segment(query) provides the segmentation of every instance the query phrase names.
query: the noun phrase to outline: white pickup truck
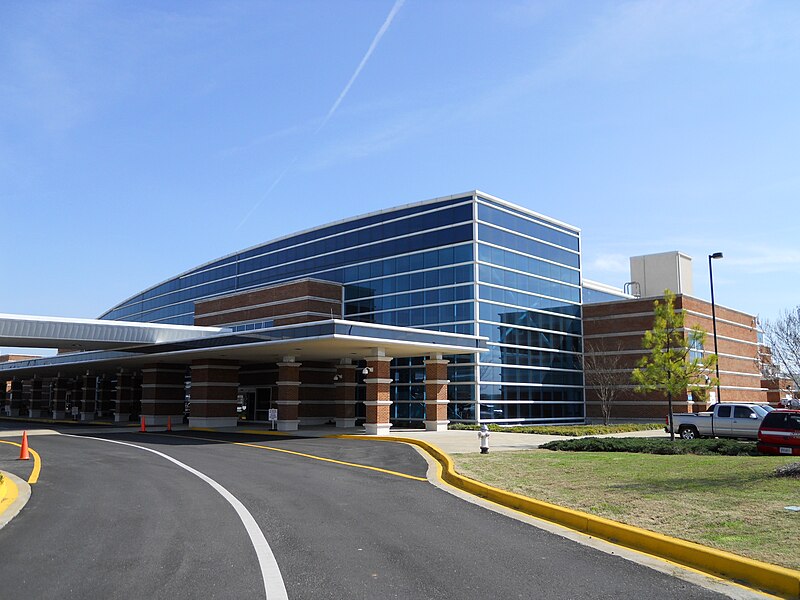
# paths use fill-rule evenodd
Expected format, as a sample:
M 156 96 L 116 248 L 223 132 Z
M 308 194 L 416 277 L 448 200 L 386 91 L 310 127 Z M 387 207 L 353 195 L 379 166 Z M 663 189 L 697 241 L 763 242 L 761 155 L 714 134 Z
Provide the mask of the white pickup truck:
M 672 418 L 674 427 L 678 435 L 684 439 L 694 439 L 704 437 L 757 438 L 759 427 L 765 416 L 774 409 L 770 405 L 747 403 L 717 403 L 708 411 L 695 414 L 687 413 L 673 413 Z M 665 432 L 670 433 L 669 422 L 668 418 Z

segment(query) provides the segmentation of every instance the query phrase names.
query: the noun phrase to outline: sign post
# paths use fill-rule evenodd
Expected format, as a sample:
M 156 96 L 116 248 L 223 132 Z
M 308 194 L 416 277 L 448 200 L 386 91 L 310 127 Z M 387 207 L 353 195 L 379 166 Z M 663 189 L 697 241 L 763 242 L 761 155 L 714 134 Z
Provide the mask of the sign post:
M 275 430 L 277 427 L 276 423 L 278 418 L 278 410 L 274 408 L 268 409 L 268 420 L 271 421 L 271 430 Z

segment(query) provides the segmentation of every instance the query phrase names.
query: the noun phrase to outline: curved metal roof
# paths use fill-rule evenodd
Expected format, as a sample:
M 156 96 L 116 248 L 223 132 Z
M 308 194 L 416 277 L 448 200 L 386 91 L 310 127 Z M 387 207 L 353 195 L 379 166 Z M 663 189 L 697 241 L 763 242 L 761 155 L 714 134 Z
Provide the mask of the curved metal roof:
M 0 314 L 0 346 L 93 350 L 112 349 L 141 344 L 152 344 L 168 342 L 175 342 L 208 337 L 230 332 L 230 328 L 187 326 L 117 321 L 8 314 Z

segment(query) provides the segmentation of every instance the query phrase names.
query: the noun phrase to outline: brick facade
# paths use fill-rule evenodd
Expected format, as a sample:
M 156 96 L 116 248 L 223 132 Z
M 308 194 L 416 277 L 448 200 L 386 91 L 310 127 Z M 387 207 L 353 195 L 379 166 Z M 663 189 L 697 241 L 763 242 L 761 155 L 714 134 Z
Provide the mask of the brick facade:
M 342 294 L 342 286 L 337 283 L 311 279 L 303 279 L 298 281 L 268 286 L 207 300 L 195 302 L 195 326 L 225 326 L 259 320 L 272 320 L 275 326 L 285 325 L 336 318 L 341 318 Z
M 171 364 L 162 363 L 142 366 L 142 389 L 141 414 L 144 418 L 147 425 L 163 425 L 167 423 L 169 418 L 170 423 L 176 423 L 183 420 L 185 401 L 185 381 L 187 366 L 180 364 Z
M 357 375 L 355 366 L 348 361 L 340 363 L 336 368 L 336 375 L 337 379 L 335 384 L 336 390 L 335 423 L 338 428 L 354 427 L 356 420 Z
M 443 360 L 441 355 L 436 355 L 425 360 L 425 426 L 427 431 L 437 431 L 446 430 L 449 422 L 447 418 L 448 392 L 447 366 L 449 361 Z
M 366 392 L 365 400 L 366 420 L 364 425 L 367 433 L 380 435 L 388 433 L 390 429 L 390 407 L 392 403 L 390 399 L 390 367 L 391 357 L 373 356 L 366 359 L 367 369 L 372 370 L 365 376 Z
M 190 395 L 191 399 L 189 419 L 189 427 L 235 427 L 238 421 L 237 411 L 238 381 L 239 364 L 235 361 L 223 360 L 200 359 L 192 362 L 191 369 L 191 384 Z
M 87 373 L 78 380 L 82 388 L 82 396 L 80 406 L 80 419 L 83 421 L 90 421 L 95 418 L 96 410 L 96 398 L 97 378 L 95 374 Z
M 716 306 L 717 337 L 718 341 L 721 401 L 767 402 L 766 390 L 761 385 L 760 372 L 756 359 L 758 351 L 757 334 L 757 322 L 754 316 L 724 307 Z M 653 302 L 664 298 L 645 298 L 583 305 L 583 321 L 585 350 L 619 354 L 621 368 L 629 373 L 646 353 L 642 348 L 643 333 L 653 327 Z M 611 419 L 660 419 L 666 417 L 667 398 L 659 393 L 640 394 L 635 391 L 632 383 L 620 390 L 611 410 Z M 690 296 L 676 294 L 675 309 L 684 311 L 685 327 L 699 326 L 707 332 L 704 347 L 706 354 L 714 354 L 711 309 L 710 303 Z M 675 412 L 694 412 L 707 408 L 707 398 L 694 398 L 692 403 L 685 394 L 672 400 Z M 594 390 L 586 387 L 586 411 L 588 419 L 596 419 L 601 417 L 600 403 Z
M 129 420 L 133 406 L 133 375 L 120 369 L 116 376 L 116 390 L 114 406 L 114 420 L 117 422 L 126 422 Z
M 26 385 L 28 386 L 29 416 L 33 418 L 38 418 L 46 416 L 47 412 L 47 399 L 43 392 L 43 380 L 35 376 L 34 378 L 26 381 Z
M 295 362 L 293 357 L 286 357 L 284 362 L 277 363 L 278 370 L 277 383 L 277 398 L 276 402 L 278 413 L 278 431 L 293 431 L 298 429 L 299 421 L 300 387 L 300 369 L 303 363 Z

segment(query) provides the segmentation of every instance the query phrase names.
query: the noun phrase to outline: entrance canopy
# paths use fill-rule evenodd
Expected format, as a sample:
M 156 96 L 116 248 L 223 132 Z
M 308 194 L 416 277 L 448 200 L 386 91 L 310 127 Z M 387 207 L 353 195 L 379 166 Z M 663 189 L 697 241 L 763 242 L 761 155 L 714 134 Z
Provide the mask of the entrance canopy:
M 0 314 L 0 346 L 92 350 L 119 348 L 139 344 L 155 344 L 210 337 L 229 332 L 232 329 L 221 327 L 203 327 L 102 320 L 35 316 L 8 314 Z
M 230 329 L 209 327 L 153 326 L 157 328 L 174 328 L 188 335 L 189 331 L 202 330 L 194 338 L 170 339 L 153 343 L 117 345 L 115 349 L 84 351 L 31 360 L 26 360 L 0 364 L 0 377 L 48 376 L 83 372 L 87 370 L 108 370 L 120 367 L 126 368 L 161 362 L 186 363 L 199 359 L 222 359 L 239 361 L 243 364 L 279 362 L 290 356 L 293 360 L 324 361 L 351 359 L 355 362 L 366 357 L 380 355 L 397 358 L 431 355 L 471 354 L 487 350 L 485 337 L 332 319 L 245 332 L 232 333 Z M 92 343 L 102 343 L 100 331 L 92 333 L 90 328 L 83 336 Z M 73 320 L 114 326 L 120 322 Z M 49 347 L 64 347 L 64 342 L 56 343 L 51 338 Z M 27 346 L 35 346 L 31 337 L 24 338 Z M 5 343 L 8 338 L 0 336 L 0 342 Z

